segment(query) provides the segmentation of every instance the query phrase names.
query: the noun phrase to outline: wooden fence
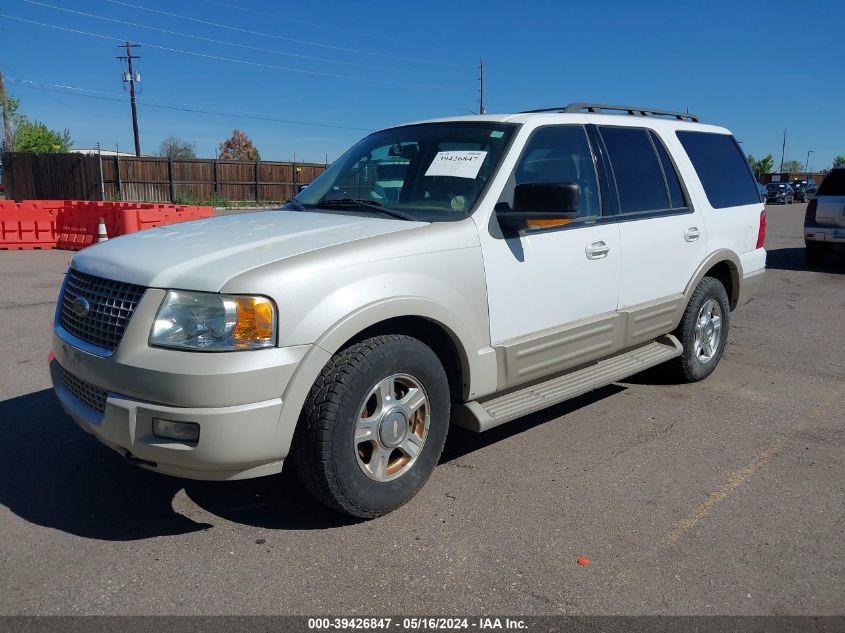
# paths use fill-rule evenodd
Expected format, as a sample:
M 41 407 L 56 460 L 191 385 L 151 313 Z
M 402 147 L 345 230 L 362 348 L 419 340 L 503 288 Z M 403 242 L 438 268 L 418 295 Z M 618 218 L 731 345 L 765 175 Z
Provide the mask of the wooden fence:
M 99 156 L 70 153 L 60 154 L 5 153 L 3 157 L 4 177 L 7 199 L 51 199 L 116 200 L 150 202 L 182 202 L 220 200 L 268 202 L 281 202 L 295 195 L 299 185 L 309 183 L 325 170 L 326 164 L 257 161 L 244 161 L 205 159 L 173 159 L 142 157 Z
M 817 185 L 821 183 L 827 172 L 801 172 L 792 174 L 776 173 L 762 174 L 760 180 L 763 185 L 775 181 L 775 176 L 778 176 L 777 182 L 790 182 L 796 179 L 814 179 Z

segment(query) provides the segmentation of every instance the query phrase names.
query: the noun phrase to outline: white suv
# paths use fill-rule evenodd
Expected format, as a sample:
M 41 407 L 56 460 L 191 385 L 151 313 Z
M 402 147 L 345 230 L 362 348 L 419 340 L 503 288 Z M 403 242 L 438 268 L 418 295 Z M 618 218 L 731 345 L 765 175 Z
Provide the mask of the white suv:
M 480 432 L 664 362 L 672 362 L 680 381 L 698 381 L 713 371 L 726 345 L 731 311 L 748 300 L 761 283 L 765 265 L 765 216 L 751 171 L 729 130 L 702 124 L 692 115 L 628 107 L 579 104 L 541 111 L 432 120 L 378 131 L 359 142 L 281 210 L 203 220 L 141 232 L 86 249 L 74 257 L 58 301 L 50 366 L 57 396 L 78 424 L 134 463 L 159 472 L 199 479 L 236 479 L 278 473 L 289 456 L 306 488 L 332 508 L 362 517 L 379 516 L 407 502 L 425 483 L 439 459 L 450 422 Z

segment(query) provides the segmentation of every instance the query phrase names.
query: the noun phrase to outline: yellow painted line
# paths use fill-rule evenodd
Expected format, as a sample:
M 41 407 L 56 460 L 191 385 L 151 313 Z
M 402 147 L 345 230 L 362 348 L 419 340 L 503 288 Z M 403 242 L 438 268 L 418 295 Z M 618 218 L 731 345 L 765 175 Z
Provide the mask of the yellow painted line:
M 784 436 L 760 453 L 752 462 L 732 475 L 724 485 L 714 492 L 690 514 L 675 524 L 664 539 L 664 544 L 672 544 L 702 519 L 706 517 L 716 505 L 728 497 L 769 460 L 787 442 Z

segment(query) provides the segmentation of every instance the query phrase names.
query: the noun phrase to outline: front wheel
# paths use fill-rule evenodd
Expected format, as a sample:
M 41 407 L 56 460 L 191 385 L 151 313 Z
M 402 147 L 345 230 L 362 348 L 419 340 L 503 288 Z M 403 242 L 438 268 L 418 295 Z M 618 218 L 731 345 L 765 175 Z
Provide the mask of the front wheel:
M 329 362 L 313 386 L 302 412 L 294 438 L 291 456 L 300 480 L 312 495 L 331 508 L 357 517 L 372 518 L 390 512 L 410 500 L 424 485 L 439 460 L 447 435 L 450 412 L 450 392 L 445 372 L 436 354 L 419 340 L 404 335 L 386 335 L 365 340 L 338 353 Z
M 699 381 L 707 377 L 715 368 L 721 357 L 727 341 L 730 318 L 730 306 L 726 290 L 720 281 L 712 277 L 704 277 L 694 291 L 688 304 L 678 327 L 674 333 L 683 346 L 683 354 L 674 360 L 674 367 L 683 382 Z

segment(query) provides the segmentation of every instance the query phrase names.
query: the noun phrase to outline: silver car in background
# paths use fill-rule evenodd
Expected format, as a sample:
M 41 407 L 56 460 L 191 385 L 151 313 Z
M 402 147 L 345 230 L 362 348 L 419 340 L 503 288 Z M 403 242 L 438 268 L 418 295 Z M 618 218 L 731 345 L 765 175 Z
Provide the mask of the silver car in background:
M 823 263 L 829 253 L 835 250 L 845 251 L 845 167 L 836 167 L 829 172 L 818 188 L 816 197 L 809 202 L 805 213 L 804 232 L 807 262 L 814 265 Z

